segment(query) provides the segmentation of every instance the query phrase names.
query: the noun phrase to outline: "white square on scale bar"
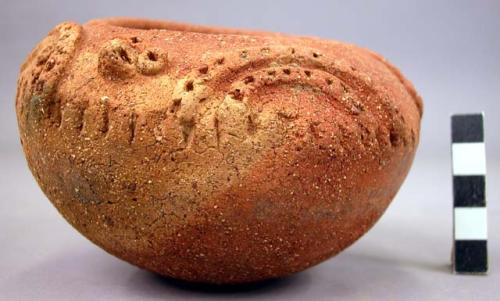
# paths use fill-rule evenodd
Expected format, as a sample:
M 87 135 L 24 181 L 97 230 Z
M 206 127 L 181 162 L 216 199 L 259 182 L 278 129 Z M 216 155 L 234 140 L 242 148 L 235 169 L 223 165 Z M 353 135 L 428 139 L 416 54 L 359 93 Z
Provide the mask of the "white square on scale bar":
M 455 240 L 487 240 L 487 211 L 485 207 L 459 207 L 454 209 L 454 230 Z
M 479 143 L 452 143 L 452 155 L 453 175 L 486 175 L 485 147 L 483 142 Z

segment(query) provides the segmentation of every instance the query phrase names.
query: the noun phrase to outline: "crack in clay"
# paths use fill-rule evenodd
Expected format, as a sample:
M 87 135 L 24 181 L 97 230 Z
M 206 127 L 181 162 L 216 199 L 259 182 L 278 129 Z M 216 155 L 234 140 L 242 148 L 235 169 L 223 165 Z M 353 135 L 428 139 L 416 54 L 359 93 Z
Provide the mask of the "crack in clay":
M 101 98 L 101 106 L 100 104 L 101 113 L 100 113 L 102 125 L 101 124 L 100 130 L 102 134 L 107 134 L 107 133 L 109 130 L 109 105 L 108 98 L 103 98 L 105 97 Z
M 87 105 L 82 106 L 84 107 L 78 107 L 77 109 L 77 113 L 76 117 L 74 121 L 75 128 L 76 128 L 79 134 L 81 134 L 83 130 L 84 126 L 84 118 L 85 112 L 87 108 Z M 87 103 L 85 102 L 84 102 L 85 104 Z
M 128 128 L 129 130 L 129 136 L 128 143 L 131 144 L 133 143 L 136 135 L 136 129 L 137 113 L 134 111 L 132 111 L 129 116 Z
M 219 119 L 216 115 L 214 118 L 214 126 L 216 137 L 216 144 L 218 151 L 220 148 L 220 134 L 219 123 Z
M 78 110 L 79 116 L 78 114 L 77 119 L 76 121 L 80 124 L 76 127 L 78 128 L 80 137 L 83 133 L 84 135 L 86 125 L 85 118 L 88 108 L 89 110 L 89 105 L 88 101 L 84 101 L 83 103 L 83 107 L 82 108 Z

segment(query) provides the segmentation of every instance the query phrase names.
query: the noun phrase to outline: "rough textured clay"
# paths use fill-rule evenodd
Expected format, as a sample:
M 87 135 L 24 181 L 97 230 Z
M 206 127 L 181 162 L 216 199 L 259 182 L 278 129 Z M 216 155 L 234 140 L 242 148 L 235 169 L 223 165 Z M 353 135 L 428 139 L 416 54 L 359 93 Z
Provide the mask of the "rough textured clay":
M 411 84 L 396 69 L 375 53 L 355 46 L 323 39 L 187 25 L 168 22 L 127 19 L 94 20 L 84 25 L 69 22 L 58 25 L 35 48 L 21 67 L 16 103 L 21 140 L 30 169 L 44 192 L 66 220 L 90 240 L 112 254 L 140 267 L 168 276 L 191 281 L 218 283 L 241 283 L 288 275 L 316 264 L 340 252 L 367 231 L 382 214 L 399 188 L 411 165 L 418 142 L 422 103 Z

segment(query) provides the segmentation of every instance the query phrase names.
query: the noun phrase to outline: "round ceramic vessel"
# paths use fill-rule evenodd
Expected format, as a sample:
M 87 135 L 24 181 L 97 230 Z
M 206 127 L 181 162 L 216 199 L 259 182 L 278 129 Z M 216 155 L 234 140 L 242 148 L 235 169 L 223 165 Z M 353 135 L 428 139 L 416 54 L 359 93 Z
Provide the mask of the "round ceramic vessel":
M 81 25 L 69 22 L 58 25 L 35 48 L 21 67 L 16 104 L 21 140 L 30 168 L 43 191 L 67 221 L 90 240 L 108 252 L 137 266 L 171 277 L 192 281 L 216 283 L 241 283 L 283 276 L 305 269 L 337 254 L 365 233 L 382 214 L 398 190 L 409 169 L 418 143 L 422 104 L 411 84 L 392 66 L 377 54 L 355 46 L 323 39 L 133 19 L 104 19 Z

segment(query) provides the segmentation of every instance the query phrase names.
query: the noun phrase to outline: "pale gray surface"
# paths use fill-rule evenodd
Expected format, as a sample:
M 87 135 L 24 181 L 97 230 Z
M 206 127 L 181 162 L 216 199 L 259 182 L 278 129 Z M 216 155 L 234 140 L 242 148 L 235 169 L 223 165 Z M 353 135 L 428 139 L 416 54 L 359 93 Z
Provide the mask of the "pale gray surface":
M 302 300 L 355 299 L 422 300 L 471 299 L 494 300 L 500 295 L 498 265 L 500 250 L 497 230 L 500 226 L 499 190 L 500 142 L 498 138 L 500 103 L 500 2 L 496 1 L 406 1 L 190 1 L 54 1 L 0 1 L 0 130 L 0 300 L 7 300 L 117 300 L 137 299 L 192 300 L 201 298 L 212 299 L 263 299 Z M 339 39 L 368 47 L 382 54 L 399 67 L 415 85 L 425 101 L 421 147 L 412 172 L 391 207 L 374 229 L 353 246 L 334 259 L 289 279 L 233 290 L 198 288 L 161 279 L 118 260 L 95 247 L 67 224 L 45 198 L 29 173 L 20 150 L 13 106 L 18 67 L 31 48 L 56 24 L 65 20 L 85 21 L 92 18 L 115 15 L 142 16 L 224 26 L 254 28 Z M 491 273 L 485 277 L 452 275 L 449 271 L 451 244 L 451 180 L 449 158 L 449 113 L 485 110 L 488 165 L 488 182 Z

